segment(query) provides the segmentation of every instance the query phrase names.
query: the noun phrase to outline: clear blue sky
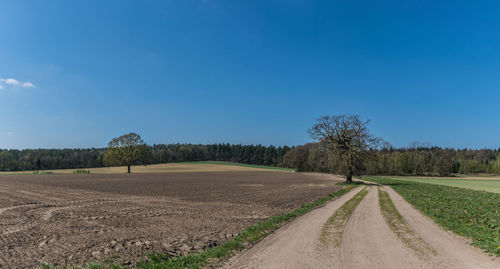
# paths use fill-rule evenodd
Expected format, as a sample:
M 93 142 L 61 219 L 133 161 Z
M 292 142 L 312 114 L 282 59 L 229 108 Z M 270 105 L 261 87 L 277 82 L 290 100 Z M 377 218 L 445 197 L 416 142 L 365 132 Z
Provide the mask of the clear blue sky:
M 214 143 L 223 142 L 253 144 L 298 145 L 309 141 L 306 131 L 317 117 L 327 114 L 356 113 L 372 120 L 370 127 L 373 133 L 398 146 L 406 146 L 414 141 L 428 142 L 434 145 L 471 148 L 500 147 L 500 3 L 496 1 L 303 1 L 294 0 L 244 1 L 223 0 L 101 1 L 20 1 L 1 1 L 0 10 L 0 148 L 24 148 L 101 147 L 114 137 L 133 131 L 140 133 L 148 143 Z

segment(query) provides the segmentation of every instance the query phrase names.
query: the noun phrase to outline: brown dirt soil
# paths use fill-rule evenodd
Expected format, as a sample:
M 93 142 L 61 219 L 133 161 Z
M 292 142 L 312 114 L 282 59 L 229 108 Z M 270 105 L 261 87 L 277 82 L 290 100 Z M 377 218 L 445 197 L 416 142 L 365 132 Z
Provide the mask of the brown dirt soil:
M 330 175 L 271 172 L 232 172 L 190 173 L 180 173 L 73 175 L 0 175 L 0 268 L 36 268 L 41 261 L 61 265 L 69 264 L 73 265 L 108 259 L 120 263 L 133 266 L 135 262 L 151 252 L 164 253 L 171 256 L 195 252 L 221 243 L 236 235 L 248 226 L 264 220 L 268 217 L 289 211 L 339 188 L 335 177 Z
M 466 241 L 445 231 L 427 218 L 414 209 L 390 188 L 384 188 L 389 194 L 399 212 L 408 224 L 422 240 L 422 249 L 427 251 L 418 253 L 406 246 L 404 242 L 390 229 L 381 212 L 378 201 L 377 187 L 370 187 L 368 194 L 361 202 L 342 228 L 343 232 L 342 244 L 337 247 L 332 243 L 325 248 L 318 248 L 322 227 L 330 216 L 362 188 L 358 188 L 338 199 L 297 219 L 266 238 L 249 250 L 231 258 L 225 265 L 226 269 L 241 268 L 344 268 L 348 269 L 355 268 L 454 268 L 466 269 L 473 268 L 500 268 L 500 258 L 489 256 L 478 248 L 468 245 Z M 436 252 L 430 250 L 434 248 Z

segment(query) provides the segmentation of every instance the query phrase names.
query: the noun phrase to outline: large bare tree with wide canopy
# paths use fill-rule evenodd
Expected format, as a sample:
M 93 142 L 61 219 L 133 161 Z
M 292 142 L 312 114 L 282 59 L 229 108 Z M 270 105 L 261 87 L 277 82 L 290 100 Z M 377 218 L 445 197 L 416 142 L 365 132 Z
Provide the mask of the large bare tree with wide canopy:
M 362 161 L 366 156 L 368 151 L 377 147 L 380 143 L 381 139 L 375 137 L 370 134 L 367 127 L 369 120 L 364 120 L 358 115 L 340 115 L 324 116 L 319 118 L 308 132 L 312 138 L 323 145 L 330 161 L 336 165 L 346 176 L 346 182 L 352 182 L 352 177 L 360 172 L 362 168 Z

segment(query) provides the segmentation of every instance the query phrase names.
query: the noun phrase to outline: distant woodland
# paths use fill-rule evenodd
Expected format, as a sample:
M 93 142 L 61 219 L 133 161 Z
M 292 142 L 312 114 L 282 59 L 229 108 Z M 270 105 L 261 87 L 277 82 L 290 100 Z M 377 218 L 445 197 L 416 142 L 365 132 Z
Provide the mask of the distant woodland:
M 336 163 L 329 163 L 324 156 L 324 151 L 319 143 L 310 143 L 304 145 L 292 147 L 285 146 L 281 147 L 256 145 L 211 144 L 207 145 L 195 144 L 162 144 L 149 146 L 152 164 L 177 162 L 198 161 L 223 161 L 273 166 L 280 166 L 294 168 L 300 171 L 310 171 L 338 173 Z M 430 175 L 443 176 L 453 174 L 472 174 L 476 173 L 493 174 L 500 174 L 500 149 L 484 149 L 478 150 L 415 146 L 407 148 L 395 148 L 389 147 L 370 151 L 367 158 L 363 163 L 362 174 L 380 175 Z M 103 157 L 107 148 L 91 148 L 89 149 L 37 149 L 15 150 L 0 150 L 0 171 L 48 170 L 53 169 L 72 169 L 98 167 L 105 167 Z
M 208 144 L 210 145 L 192 144 L 161 144 L 149 146 L 151 156 L 150 160 L 151 164 L 178 162 L 203 161 L 222 161 L 273 166 L 281 166 L 283 155 L 291 149 L 287 146 L 282 147 L 255 145 Z M 104 156 L 108 148 L 92 148 L 88 149 L 36 149 L 14 150 L 0 150 L 0 171 L 50 170 L 53 169 L 70 169 L 100 167 L 105 167 Z
M 474 150 L 470 149 L 458 149 L 434 147 L 424 147 L 418 146 L 406 148 L 394 148 L 389 146 L 381 149 L 373 150 L 368 152 L 360 170 L 360 174 L 375 175 L 426 175 L 445 176 L 453 174 L 500 174 L 500 149 L 493 150 L 489 149 Z M 325 156 L 326 152 L 321 143 L 310 143 L 305 145 L 294 147 L 284 156 L 282 165 L 286 167 L 292 167 L 300 171 L 308 171 L 338 173 L 338 167 L 336 163 L 329 163 Z

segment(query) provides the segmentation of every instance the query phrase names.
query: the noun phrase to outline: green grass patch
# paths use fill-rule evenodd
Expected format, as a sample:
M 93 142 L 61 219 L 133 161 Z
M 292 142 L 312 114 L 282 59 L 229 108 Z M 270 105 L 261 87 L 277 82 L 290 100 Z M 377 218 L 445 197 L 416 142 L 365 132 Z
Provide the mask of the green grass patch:
M 162 254 L 150 254 L 146 261 L 141 261 L 134 267 L 146 269 L 183 269 L 185 268 L 198 269 L 211 263 L 214 263 L 228 257 L 236 251 L 244 248 L 245 246 L 254 244 L 286 223 L 299 216 L 303 215 L 333 199 L 342 196 L 359 185 L 353 184 L 328 195 L 317 199 L 310 203 L 303 204 L 301 207 L 290 212 L 268 218 L 266 221 L 250 226 L 233 239 L 219 246 L 208 249 L 204 251 L 183 256 L 169 258 Z M 45 264 L 40 265 L 44 269 L 57 269 L 61 268 L 82 269 L 116 269 L 127 268 L 120 265 L 108 263 L 109 264 L 92 264 L 82 267 L 61 267 Z
M 422 239 L 409 227 L 407 223 L 401 215 L 390 198 L 387 192 L 382 190 L 378 186 L 379 203 L 382 214 L 385 220 L 390 228 L 403 243 L 408 247 L 417 253 L 421 255 L 425 255 L 429 252 L 436 255 L 436 251 L 431 247 Z
M 43 269 L 59 269 L 63 268 L 70 269 L 122 269 L 126 268 L 120 265 L 109 265 L 104 264 L 92 263 L 88 265 L 83 267 L 81 266 L 69 266 L 71 267 L 65 266 L 56 266 L 43 263 L 42 262 L 41 267 Z
M 441 185 L 429 184 L 380 176 L 369 176 L 362 179 L 390 186 L 416 208 L 431 218 L 440 225 L 458 234 L 472 239 L 472 244 L 479 247 L 485 251 L 500 256 L 500 194 Z
M 409 181 L 423 183 L 435 184 L 448 186 L 455 187 L 463 188 L 475 190 L 482 190 L 491 192 L 500 193 L 500 180 L 494 180 L 490 179 L 482 180 L 478 179 L 442 178 L 423 178 L 401 177 L 390 177 L 393 179 Z
M 206 164 L 225 165 L 237 166 L 255 168 L 263 169 L 278 170 L 283 171 L 294 172 L 295 170 L 290 168 L 278 167 L 261 165 L 257 165 L 238 163 L 229 162 L 217 161 L 200 161 L 196 162 L 181 162 L 181 164 Z
M 320 241 L 323 245 L 327 245 L 331 241 L 333 241 L 335 247 L 340 246 L 342 241 L 343 227 L 346 222 L 356 208 L 363 199 L 368 193 L 367 187 L 366 187 L 349 200 L 337 210 L 335 212 L 327 221 L 324 225 L 321 232 L 320 237 Z
M 37 175 L 52 174 L 54 173 L 50 171 L 32 171 L 32 173 L 30 174 Z

